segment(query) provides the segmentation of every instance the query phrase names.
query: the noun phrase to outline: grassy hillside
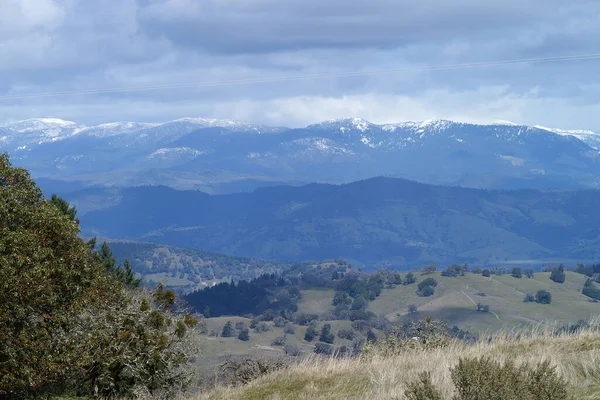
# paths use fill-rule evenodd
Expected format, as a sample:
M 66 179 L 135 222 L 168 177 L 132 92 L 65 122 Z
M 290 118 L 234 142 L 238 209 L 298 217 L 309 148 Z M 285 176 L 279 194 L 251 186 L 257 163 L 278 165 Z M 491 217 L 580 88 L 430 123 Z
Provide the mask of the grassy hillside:
M 510 330 L 526 325 L 544 323 L 552 323 L 566 324 L 600 314 L 600 303 L 593 303 L 585 296 L 580 293 L 586 278 L 582 275 L 567 271 L 566 280 L 562 285 L 549 280 L 550 273 L 536 273 L 533 278 L 515 278 L 508 274 L 486 278 L 480 275 L 469 273 L 461 277 L 445 277 L 437 273 L 432 275 L 439 283 L 432 297 L 419 297 L 416 293 L 414 285 L 408 286 L 398 286 L 394 289 L 384 290 L 380 296 L 369 304 L 369 310 L 379 315 L 384 315 L 393 322 L 398 322 L 430 316 L 449 321 L 467 330 L 481 332 L 502 330 Z M 549 291 L 552 295 L 552 303 L 548 305 L 522 302 L 526 293 L 535 293 L 541 289 Z M 490 313 L 477 312 L 474 302 L 490 305 Z M 407 314 L 409 304 L 417 304 L 418 312 L 411 315 Z
M 571 263 L 593 261 L 599 241 L 597 228 L 600 224 L 600 212 L 597 206 L 598 191 L 546 192 L 531 190 L 505 191 L 491 191 L 427 185 L 399 179 L 377 178 L 338 186 L 314 184 L 298 187 L 280 187 L 262 188 L 250 193 L 211 196 L 200 192 L 175 190 L 164 187 L 142 187 L 119 189 L 118 204 L 106 202 L 106 208 L 89 212 L 81 222 L 84 233 L 122 239 L 158 242 L 176 246 L 208 250 L 221 253 L 271 259 L 300 261 L 328 259 L 340 257 L 374 268 L 379 266 L 402 267 L 421 266 L 431 262 L 441 264 L 461 263 L 482 264 L 514 263 L 539 265 L 562 260 Z M 77 197 L 90 194 L 81 193 L 67 199 L 77 203 Z M 101 197 L 104 189 L 89 189 Z
M 443 392 L 444 399 L 450 399 L 454 392 L 449 370 L 458 363 L 459 358 L 487 356 L 501 363 L 510 358 L 518 364 L 526 362 L 534 364 L 547 359 L 557 368 L 558 373 L 569 385 L 569 393 L 573 399 L 584 400 L 598 399 L 600 391 L 600 333 L 595 329 L 570 335 L 550 336 L 541 332 L 520 340 L 508 337 L 495 339 L 490 344 L 486 341 L 471 345 L 455 343 L 448 347 L 434 350 L 408 350 L 397 355 L 385 357 L 380 356 L 349 359 L 308 359 L 295 366 L 273 373 L 244 386 L 232 388 L 221 387 L 194 399 L 203 400 L 319 399 L 338 400 L 347 399 L 365 399 L 376 400 L 403 399 L 407 384 L 416 380 L 419 373 L 423 371 L 431 372 L 432 380 L 436 387 Z

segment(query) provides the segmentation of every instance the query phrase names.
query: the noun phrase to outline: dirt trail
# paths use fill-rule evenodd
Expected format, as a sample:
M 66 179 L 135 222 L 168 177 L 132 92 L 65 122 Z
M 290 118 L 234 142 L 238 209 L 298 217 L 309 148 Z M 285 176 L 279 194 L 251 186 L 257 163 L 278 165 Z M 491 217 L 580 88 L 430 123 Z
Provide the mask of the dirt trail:
M 477 305 L 477 303 L 472 299 L 470 295 L 465 292 L 467 290 L 468 290 L 470 285 L 466 285 L 464 289 L 461 291 L 476 307 Z M 492 311 L 489 311 L 489 313 L 493 314 L 497 319 L 497 320 L 502 321 L 496 313 Z

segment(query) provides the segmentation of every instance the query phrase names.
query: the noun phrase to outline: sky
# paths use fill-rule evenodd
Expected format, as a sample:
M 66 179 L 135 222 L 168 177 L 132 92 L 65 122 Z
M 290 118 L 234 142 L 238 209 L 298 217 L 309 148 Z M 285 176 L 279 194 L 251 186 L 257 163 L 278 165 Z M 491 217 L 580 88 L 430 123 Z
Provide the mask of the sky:
M 202 117 L 236 119 L 273 125 L 300 126 L 332 118 L 359 117 L 378 123 L 443 118 L 476 122 L 503 121 L 568 129 L 600 129 L 600 58 L 537 64 L 517 64 L 472 69 L 424 70 L 429 66 L 578 55 L 600 53 L 600 1 L 591 0 L 195 0 L 0 0 L 0 123 L 36 117 L 55 117 L 87 124 L 124 120 L 158 122 L 184 117 Z M 111 93 L 80 93 L 113 88 L 130 88 L 235 80 L 275 81 Z M 368 71 L 384 69 L 405 69 L 399 72 L 293 80 L 285 77 Z M 17 98 L 22 95 L 60 92 L 76 92 L 65 96 Z

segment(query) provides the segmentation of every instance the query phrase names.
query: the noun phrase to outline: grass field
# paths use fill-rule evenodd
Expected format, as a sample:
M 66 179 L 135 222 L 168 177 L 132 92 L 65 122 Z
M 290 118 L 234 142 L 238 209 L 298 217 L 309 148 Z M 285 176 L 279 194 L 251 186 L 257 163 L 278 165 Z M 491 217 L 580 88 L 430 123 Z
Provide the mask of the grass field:
M 271 330 L 259 333 L 250 330 L 250 340 L 244 341 L 237 339 L 237 330 L 236 337 L 212 337 L 208 335 L 201 335 L 201 348 L 202 354 L 196 363 L 202 372 L 210 373 L 215 372 L 221 362 L 232 356 L 265 357 L 276 357 L 285 355 L 283 346 L 275 346 L 271 344 L 276 337 L 284 336 L 283 328 L 279 328 L 270 323 Z M 296 333 L 286 335 L 286 343 L 296 346 L 304 356 L 313 353 L 313 348 L 318 341 L 318 337 L 311 342 L 304 341 L 304 337 L 307 326 L 295 326 Z M 208 332 L 215 330 L 220 334 L 227 321 L 234 323 L 242 321 L 248 326 L 252 320 L 241 317 L 220 317 L 206 319 Z M 328 321 L 332 326 L 332 331 L 336 336 L 334 346 L 352 345 L 352 341 L 337 337 L 337 331 L 342 328 L 351 328 L 351 321 Z M 319 331 L 325 322 L 320 322 L 316 327 Z M 384 333 L 373 330 L 376 335 L 380 336 Z M 357 331 L 357 338 L 362 337 Z
M 433 383 L 443 394 L 444 399 L 451 399 L 454 391 L 449 370 L 455 366 L 460 358 L 486 356 L 500 362 L 512 359 L 518 364 L 526 362 L 532 364 L 548 359 L 555 368 L 557 372 L 569 385 L 569 393 L 572 399 L 585 400 L 599 399 L 600 389 L 600 334 L 596 328 L 575 334 L 555 336 L 540 332 L 519 340 L 512 336 L 497 337 L 490 343 L 483 341 L 473 345 L 457 342 L 445 348 L 428 350 L 407 350 L 392 356 L 379 356 L 348 359 L 309 358 L 292 367 L 270 374 L 247 385 L 233 388 L 221 387 L 195 398 L 199 400 L 225 400 L 242 399 L 246 400 L 275 399 L 314 400 L 371 399 L 376 400 L 403 399 L 407 383 L 416 380 L 419 372 L 426 371 L 431 373 Z

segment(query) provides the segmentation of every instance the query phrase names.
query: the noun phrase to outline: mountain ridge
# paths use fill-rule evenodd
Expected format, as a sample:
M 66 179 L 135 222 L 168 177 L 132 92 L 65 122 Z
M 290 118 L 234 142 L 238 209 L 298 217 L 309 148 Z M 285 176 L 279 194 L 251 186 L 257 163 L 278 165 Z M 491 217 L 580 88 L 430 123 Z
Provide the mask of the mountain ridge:
M 78 182 L 88 185 L 120 186 L 165 184 L 180 189 L 193 189 L 216 193 L 225 193 L 255 188 L 264 185 L 314 182 L 337 183 L 349 182 L 380 175 L 399 177 L 435 184 L 445 184 L 482 188 L 573 188 L 600 187 L 600 135 L 581 130 L 569 131 L 501 123 L 481 125 L 456 122 L 442 119 L 379 125 L 360 118 L 351 118 L 325 121 L 302 128 L 271 127 L 229 120 L 183 118 L 160 124 L 121 122 L 87 127 L 56 119 L 29 120 L 0 126 L 0 151 L 8 151 L 16 164 L 28 168 L 35 177 Z M 11 131 L 13 125 L 24 132 Z

